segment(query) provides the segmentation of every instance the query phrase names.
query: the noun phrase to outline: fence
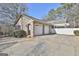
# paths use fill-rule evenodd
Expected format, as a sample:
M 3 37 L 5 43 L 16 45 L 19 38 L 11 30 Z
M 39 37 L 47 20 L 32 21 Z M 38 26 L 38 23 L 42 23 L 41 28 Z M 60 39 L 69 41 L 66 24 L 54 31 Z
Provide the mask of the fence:
M 59 34 L 71 35 L 74 35 L 74 30 L 79 30 L 79 28 L 55 28 L 56 33 Z

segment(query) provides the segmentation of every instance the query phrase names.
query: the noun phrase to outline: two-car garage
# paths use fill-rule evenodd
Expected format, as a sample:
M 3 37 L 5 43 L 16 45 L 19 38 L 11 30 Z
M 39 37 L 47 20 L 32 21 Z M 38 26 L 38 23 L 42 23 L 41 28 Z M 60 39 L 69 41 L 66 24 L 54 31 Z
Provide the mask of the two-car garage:
M 39 35 L 50 34 L 49 27 L 49 25 L 37 24 L 35 24 L 34 28 L 35 32 L 34 30 L 34 35 Z

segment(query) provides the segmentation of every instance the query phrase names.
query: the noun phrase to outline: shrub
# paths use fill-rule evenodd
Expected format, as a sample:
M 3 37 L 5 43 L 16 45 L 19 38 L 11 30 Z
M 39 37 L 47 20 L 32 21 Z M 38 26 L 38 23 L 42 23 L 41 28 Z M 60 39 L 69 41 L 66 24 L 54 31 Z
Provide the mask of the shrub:
M 74 33 L 75 35 L 79 36 L 79 30 L 75 30 Z
M 26 37 L 26 32 L 23 30 L 17 30 L 13 32 L 9 35 L 11 36 L 19 38 Z

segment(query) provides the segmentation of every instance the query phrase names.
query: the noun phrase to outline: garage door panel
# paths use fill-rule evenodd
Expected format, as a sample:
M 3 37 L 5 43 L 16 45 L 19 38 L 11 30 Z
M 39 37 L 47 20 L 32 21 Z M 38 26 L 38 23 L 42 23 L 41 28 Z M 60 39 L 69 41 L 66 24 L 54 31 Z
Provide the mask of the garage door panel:
M 43 27 L 40 25 L 36 26 L 35 27 L 35 35 L 42 35 L 43 33 Z
M 49 26 L 45 26 L 44 32 L 45 31 L 44 33 L 46 34 L 49 34 Z

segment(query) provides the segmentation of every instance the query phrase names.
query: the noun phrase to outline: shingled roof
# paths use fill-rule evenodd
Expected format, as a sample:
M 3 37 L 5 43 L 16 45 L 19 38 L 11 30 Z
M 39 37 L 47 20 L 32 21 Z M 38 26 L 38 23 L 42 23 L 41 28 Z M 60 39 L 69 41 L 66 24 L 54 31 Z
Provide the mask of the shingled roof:
M 15 22 L 14 21 L 14 26 L 15 26 L 22 16 L 23 15 L 18 15 L 18 16 Z
M 51 25 L 53 25 L 42 21 L 41 20 L 28 15 L 19 15 L 17 18 L 17 19 L 14 24 L 14 27 L 20 19 L 21 17 L 26 16 L 30 18 L 35 21 L 46 24 Z

